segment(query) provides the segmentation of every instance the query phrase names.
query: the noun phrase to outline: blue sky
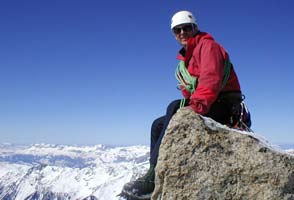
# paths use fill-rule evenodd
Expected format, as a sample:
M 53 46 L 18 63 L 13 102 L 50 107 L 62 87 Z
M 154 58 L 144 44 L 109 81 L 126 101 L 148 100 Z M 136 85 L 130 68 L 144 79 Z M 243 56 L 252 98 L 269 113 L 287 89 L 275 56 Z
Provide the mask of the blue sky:
M 238 1 L 232 0 L 216 1 L 160 1 L 156 0 L 142 1 L 127 1 L 61 0 L 39 1 L 35 0 L 23 1 L 0 1 L 0 22 L 1 26 L 0 53 L 0 142 L 21 143 L 96 144 L 149 144 L 150 127 L 153 120 L 164 114 L 166 107 L 171 100 L 182 98 L 176 87 L 174 72 L 177 61 L 175 57 L 180 47 L 170 32 L 170 17 L 179 10 L 190 10 L 195 14 L 201 30 L 212 34 L 217 41 L 227 49 L 239 78 L 243 92 L 246 96 L 246 102 L 252 114 L 253 129 L 274 144 L 294 143 L 294 135 L 292 130 L 294 108 L 292 104 L 294 100 L 293 90 L 294 64 L 294 27 L 294 2 L 290 0 L 257 0 Z

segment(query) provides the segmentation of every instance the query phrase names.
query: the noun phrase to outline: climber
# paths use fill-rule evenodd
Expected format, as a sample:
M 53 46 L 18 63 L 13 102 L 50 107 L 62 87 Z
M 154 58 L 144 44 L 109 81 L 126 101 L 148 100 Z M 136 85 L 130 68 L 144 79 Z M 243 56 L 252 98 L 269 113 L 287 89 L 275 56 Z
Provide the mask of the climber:
M 242 129 L 249 130 L 251 124 L 250 115 L 243 101 L 243 96 L 241 92 L 239 81 L 232 64 L 226 51 L 221 45 L 216 42 L 210 34 L 200 31 L 196 20 L 193 14 L 188 11 L 179 11 L 172 16 L 171 23 L 171 29 L 175 38 L 182 47 L 177 56 L 180 61 L 176 70 L 176 77 L 179 83 L 178 87 L 184 96 L 184 100 L 176 100 L 169 104 L 165 115 L 155 120 L 152 125 L 151 130 L 150 163 L 150 167 L 146 175 L 133 182 L 129 183 L 124 186 L 123 191 L 126 195 L 130 194 L 139 196 L 151 194 L 154 189 L 154 180 L 155 174 L 154 169 L 156 165 L 160 144 L 170 120 L 176 111 L 181 107 L 185 106 L 204 116 L 210 117 L 216 121 L 228 126 Z

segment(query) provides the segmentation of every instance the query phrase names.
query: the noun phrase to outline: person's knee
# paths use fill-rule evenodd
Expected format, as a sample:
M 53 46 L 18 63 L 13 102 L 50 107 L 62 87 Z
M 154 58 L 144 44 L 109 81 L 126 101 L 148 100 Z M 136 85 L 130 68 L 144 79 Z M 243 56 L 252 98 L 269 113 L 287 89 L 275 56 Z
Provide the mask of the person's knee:
M 172 101 L 168 106 L 167 109 L 167 113 L 170 112 L 175 112 L 179 107 L 181 100 L 176 100 Z

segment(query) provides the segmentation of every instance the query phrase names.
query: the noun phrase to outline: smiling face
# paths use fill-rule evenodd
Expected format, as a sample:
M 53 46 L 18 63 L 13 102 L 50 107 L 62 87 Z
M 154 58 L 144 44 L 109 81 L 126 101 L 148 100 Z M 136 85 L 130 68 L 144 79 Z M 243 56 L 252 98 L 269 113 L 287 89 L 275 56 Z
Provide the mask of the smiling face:
M 173 28 L 172 30 L 174 34 L 177 41 L 184 47 L 186 47 L 187 43 L 187 39 L 192 37 L 197 33 L 198 29 L 196 25 L 190 23 L 188 24 L 181 24 Z

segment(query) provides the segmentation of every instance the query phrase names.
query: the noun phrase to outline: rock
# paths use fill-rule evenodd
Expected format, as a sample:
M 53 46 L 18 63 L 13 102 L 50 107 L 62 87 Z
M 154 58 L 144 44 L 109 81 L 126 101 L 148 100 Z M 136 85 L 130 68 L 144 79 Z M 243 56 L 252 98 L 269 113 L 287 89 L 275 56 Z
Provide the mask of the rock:
M 210 119 L 202 117 L 196 114 L 190 108 L 182 108 L 173 117 L 167 129 L 160 148 L 158 162 L 156 168 L 155 188 L 151 200 L 232 200 L 236 199 L 249 200 L 294 200 L 294 156 L 281 151 L 277 150 L 261 139 L 257 135 L 228 128 Z

